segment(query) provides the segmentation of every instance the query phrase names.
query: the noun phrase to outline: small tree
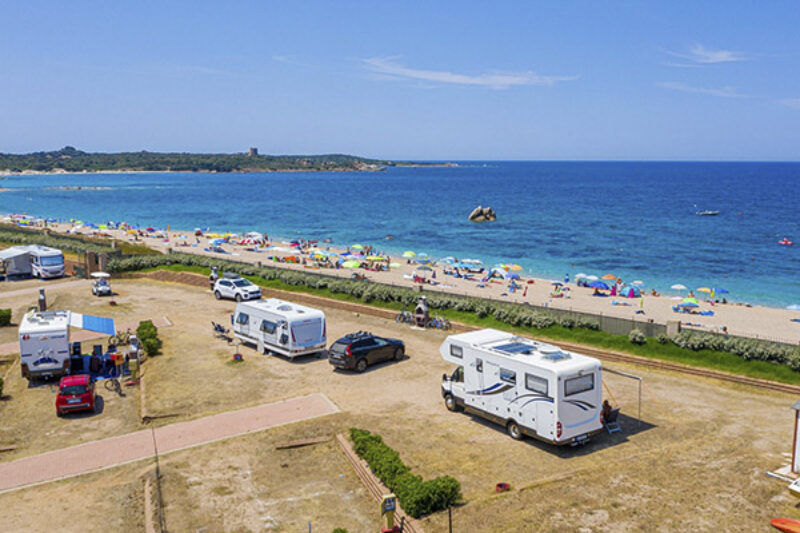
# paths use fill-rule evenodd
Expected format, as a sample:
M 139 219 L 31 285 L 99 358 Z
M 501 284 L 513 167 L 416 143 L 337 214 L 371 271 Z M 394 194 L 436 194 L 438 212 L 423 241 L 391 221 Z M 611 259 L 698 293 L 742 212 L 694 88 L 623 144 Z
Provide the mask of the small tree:
M 159 349 L 159 342 L 157 338 L 152 337 L 148 337 L 142 340 L 142 345 L 144 349 L 148 356 L 153 356 L 157 354 Z
M 11 325 L 11 309 L 0 309 L 0 327 L 7 326 Z

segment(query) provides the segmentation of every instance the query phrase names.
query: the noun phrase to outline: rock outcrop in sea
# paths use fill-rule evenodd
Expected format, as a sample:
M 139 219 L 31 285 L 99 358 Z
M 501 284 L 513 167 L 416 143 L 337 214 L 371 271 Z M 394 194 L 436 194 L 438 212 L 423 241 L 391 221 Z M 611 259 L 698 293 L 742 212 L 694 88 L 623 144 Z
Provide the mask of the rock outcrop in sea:
M 475 222 L 495 221 L 497 217 L 495 211 L 490 207 L 483 207 L 479 205 L 468 215 L 468 220 Z

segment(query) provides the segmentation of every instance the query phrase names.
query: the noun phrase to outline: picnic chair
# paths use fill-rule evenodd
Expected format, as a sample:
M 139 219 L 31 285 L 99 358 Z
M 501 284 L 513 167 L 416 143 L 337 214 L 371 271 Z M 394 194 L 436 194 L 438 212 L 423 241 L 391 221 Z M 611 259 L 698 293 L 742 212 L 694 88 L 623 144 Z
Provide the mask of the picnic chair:
M 608 430 L 609 435 L 616 432 L 621 432 L 622 430 L 617 421 L 617 418 L 620 411 L 620 407 L 618 407 L 611 410 L 608 417 L 603 422 L 604 427 Z

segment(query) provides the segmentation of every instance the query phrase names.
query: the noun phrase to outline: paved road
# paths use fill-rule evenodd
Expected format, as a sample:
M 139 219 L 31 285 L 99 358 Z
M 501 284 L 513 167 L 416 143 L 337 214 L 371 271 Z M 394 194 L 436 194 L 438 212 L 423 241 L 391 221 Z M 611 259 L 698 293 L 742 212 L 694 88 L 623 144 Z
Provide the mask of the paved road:
M 78 445 L 0 464 L 0 493 L 84 474 L 154 457 L 156 445 L 160 455 L 290 423 L 335 413 L 340 410 L 322 393 L 316 393 L 311 395 L 219 414 L 190 421 L 173 424 L 154 429 L 148 429 Z
M 21 289 L 6 291 L 0 291 L 0 298 L 6 298 L 30 294 L 38 295 L 40 288 L 45 288 L 46 292 L 65 288 L 69 288 L 84 285 L 90 288 L 91 281 L 84 279 L 74 279 L 74 280 L 59 282 L 43 282 L 35 286 Z M 7 283 L 3 282 L 0 288 L 4 288 L 10 285 Z M 34 300 L 31 305 L 35 305 L 37 300 Z

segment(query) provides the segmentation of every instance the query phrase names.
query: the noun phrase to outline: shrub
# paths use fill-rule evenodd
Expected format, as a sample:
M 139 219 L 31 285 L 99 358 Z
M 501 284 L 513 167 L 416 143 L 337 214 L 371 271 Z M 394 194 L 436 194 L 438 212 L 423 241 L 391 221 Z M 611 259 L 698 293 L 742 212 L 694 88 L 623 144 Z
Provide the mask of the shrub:
M 444 509 L 460 501 L 461 497 L 459 481 L 450 476 L 443 476 L 424 482 L 420 476 L 412 474 L 409 469 L 401 460 L 398 453 L 385 444 L 380 436 L 358 428 L 350 428 L 350 434 L 356 453 L 365 460 L 373 471 L 397 496 L 403 509 L 414 518 Z
M 0 327 L 7 326 L 11 325 L 11 309 L 0 309 Z
M 3 396 L 4 381 L 2 377 L 0 377 L 0 398 L 4 397 Z
M 336 527 L 332 532 L 333 533 L 348 533 L 348 530 L 344 528 L 340 528 Z
M 647 339 L 644 333 L 637 328 L 633 328 L 629 333 L 628 337 L 630 342 L 637 345 L 642 345 L 646 343 Z
M 149 337 L 142 340 L 142 345 L 145 351 L 148 356 L 153 356 L 157 354 L 159 350 L 160 344 L 158 338 Z
M 666 344 L 668 341 L 669 343 L 669 337 L 665 334 L 662 333 L 657 336 L 657 342 L 660 344 Z
M 158 335 L 157 327 L 153 324 L 152 320 L 146 320 L 140 322 L 137 328 L 136 333 L 138 338 L 144 342 L 146 339 L 151 338 L 157 339 Z

